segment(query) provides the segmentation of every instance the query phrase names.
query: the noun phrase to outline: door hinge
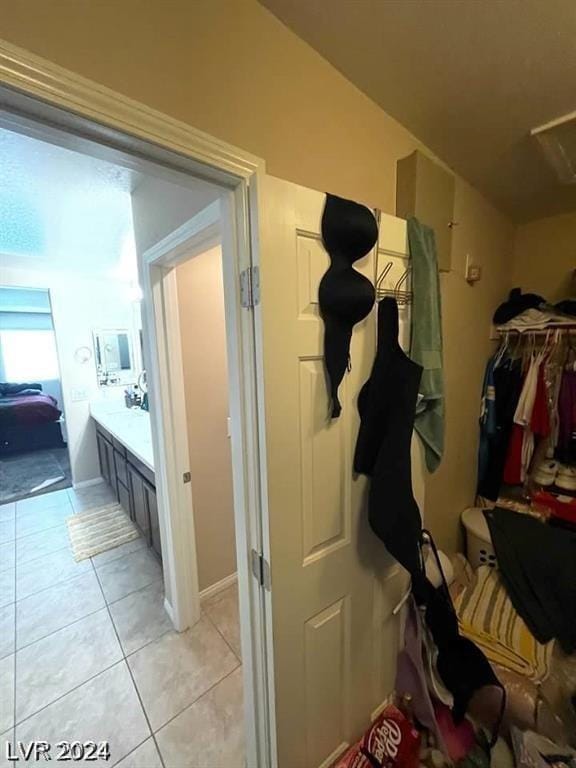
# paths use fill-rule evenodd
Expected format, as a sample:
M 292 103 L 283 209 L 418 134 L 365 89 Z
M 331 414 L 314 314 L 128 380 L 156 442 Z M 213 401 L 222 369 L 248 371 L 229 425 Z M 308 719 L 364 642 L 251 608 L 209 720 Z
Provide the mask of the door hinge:
M 241 305 L 245 308 L 251 308 L 257 305 L 260 301 L 260 292 L 259 271 L 259 267 L 249 267 L 240 272 L 240 285 Z
M 251 550 L 251 559 L 252 571 L 259 584 L 269 591 L 271 587 L 270 568 L 268 563 L 262 554 L 253 549 Z
M 183 483 L 186 484 L 191 482 L 191 473 L 188 471 L 183 473 Z

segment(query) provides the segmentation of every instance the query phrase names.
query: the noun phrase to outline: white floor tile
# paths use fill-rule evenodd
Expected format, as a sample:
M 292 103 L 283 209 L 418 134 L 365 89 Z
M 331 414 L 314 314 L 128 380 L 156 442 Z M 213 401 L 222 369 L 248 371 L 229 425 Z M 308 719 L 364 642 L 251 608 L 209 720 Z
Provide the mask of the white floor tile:
M 114 765 L 151 735 L 125 662 L 122 661 L 52 704 L 17 726 L 15 739 L 25 741 L 36 739 L 54 743 L 60 740 L 109 742 L 111 756 L 109 762 L 100 761 L 87 763 L 87 765 Z M 149 768 L 144 763 L 137 768 Z
M 63 549 L 68 549 L 70 544 L 67 526 L 65 524 L 61 524 L 56 527 L 27 536 L 20 538 L 16 541 L 16 560 L 19 565 L 32 561 L 51 553 Z
M 160 580 L 151 585 L 128 596 L 110 605 L 110 612 L 125 654 L 129 655 L 174 628 L 164 608 L 164 583 Z
M 194 627 L 181 634 L 171 631 L 127 658 L 153 730 L 158 729 L 238 666 L 238 661 L 214 627 L 205 619 L 201 619 Z
M 0 659 L 13 653 L 15 649 L 15 603 L 0 608 Z
M 141 745 L 117 764 L 117 768 L 162 768 L 162 764 L 154 740 L 150 738 Z
M 16 507 L 15 502 L 11 502 L 4 504 L 0 505 L 0 521 L 6 521 L 15 519 L 15 511 Z
M 0 520 L 0 544 L 4 544 L 15 540 L 15 519 L 9 519 L 7 520 Z
M 0 572 L 13 568 L 15 564 L 15 542 L 9 542 L 11 543 L 1 544 L 0 547 Z
M 92 557 L 92 561 L 97 568 L 98 568 L 114 560 L 125 557 L 127 555 L 140 550 L 146 548 L 146 541 L 141 537 L 139 537 L 119 546 L 100 553 Z
M 17 682 L 16 703 L 16 721 L 20 722 L 77 686 L 81 684 L 121 659 L 122 653 L 107 610 L 103 609 L 18 651 L 16 655 Z
M 228 768 L 243 768 L 245 759 L 242 672 L 239 668 L 209 691 L 170 722 L 156 734 L 158 743 L 166 768 L 214 768 L 221 766 Z
M 240 625 L 238 599 L 238 593 L 236 585 L 233 585 L 218 595 L 219 598 L 206 603 L 203 609 L 231 647 L 240 660 L 241 657 L 240 636 Z
M 17 511 L 16 524 L 16 538 L 20 538 L 51 529 L 64 524 L 67 518 L 71 516 L 74 512 L 69 501 L 65 500 L 58 505 L 50 508 L 39 510 L 32 510 L 21 513 Z
M 12 727 L 14 723 L 14 675 L 15 671 L 14 656 L 12 655 L 0 660 L 0 690 L 2 694 L 0 697 L 0 732 L 6 731 Z
M 104 483 L 99 484 L 80 489 L 68 489 L 68 495 L 69 499 L 75 512 L 81 512 L 111 503 L 113 503 L 117 501 L 110 487 Z
M 16 605 L 16 617 L 18 649 L 28 645 L 96 611 L 105 607 L 105 601 L 95 574 L 92 570 L 84 574 L 56 585 L 19 601 Z
M 63 549 L 40 558 L 21 565 L 17 569 L 16 588 L 17 600 L 22 599 L 61 582 L 93 570 L 89 559 L 77 563 L 69 549 Z
M 111 603 L 162 578 L 162 569 L 156 557 L 148 550 L 141 550 L 112 561 L 101 566 L 97 566 L 97 571 L 106 600 Z
M 44 511 L 66 505 L 69 501 L 67 489 L 63 489 L 22 500 L 16 502 L 16 511 L 18 516 L 22 513 Z
M 0 572 L 0 608 L 15 601 L 15 572 L 13 568 Z

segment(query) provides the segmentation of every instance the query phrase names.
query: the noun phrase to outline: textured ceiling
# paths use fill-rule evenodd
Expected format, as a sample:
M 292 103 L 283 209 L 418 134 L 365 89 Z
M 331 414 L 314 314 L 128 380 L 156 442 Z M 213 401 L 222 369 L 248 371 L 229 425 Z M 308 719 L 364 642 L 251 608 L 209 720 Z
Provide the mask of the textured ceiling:
M 57 268 L 85 272 L 105 272 L 116 267 L 124 271 L 134 256 L 132 216 L 130 193 L 140 178 L 131 170 L 26 136 L 0 129 L 0 254 L 11 256 L 9 265 Z
M 455 170 L 518 222 L 576 209 L 576 186 L 559 185 L 529 133 L 532 128 L 576 109 L 576 0 L 331 0 L 260 0 L 266 7 Z

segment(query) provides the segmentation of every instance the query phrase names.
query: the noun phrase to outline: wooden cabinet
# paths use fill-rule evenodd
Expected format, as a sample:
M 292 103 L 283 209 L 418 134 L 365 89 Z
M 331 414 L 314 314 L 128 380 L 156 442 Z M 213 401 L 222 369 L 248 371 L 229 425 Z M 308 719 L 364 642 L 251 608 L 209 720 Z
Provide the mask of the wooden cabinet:
M 134 521 L 150 546 L 150 526 L 148 509 L 144 492 L 144 480 L 139 472 L 129 463 L 127 466 L 130 494 Z
M 144 482 L 144 492 L 149 519 L 151 546 L 158 556 L 161 557 L 161 547 L 159 521 L 156 492 L 155 488 L 145 481 Z
M 118 498 L 118 493 L 116 472 L 114 460 L 114 450 L 112 444 L 107 438 L 104 433 L 99 430 L 97 432 L 97 444 L 100 468 L 101 474 L 106 483 L 110 486 L 113 491 L 116 498 Z
M 98 454 L 101 474 L 106 483 L 112 488 L 116 497 L 123 508 L 137 526 L 149 547 L 161 558 L 160 531 L 154 473 L 139 459 L 135 456 L 121 443 L 98 424 L 96 433 Z

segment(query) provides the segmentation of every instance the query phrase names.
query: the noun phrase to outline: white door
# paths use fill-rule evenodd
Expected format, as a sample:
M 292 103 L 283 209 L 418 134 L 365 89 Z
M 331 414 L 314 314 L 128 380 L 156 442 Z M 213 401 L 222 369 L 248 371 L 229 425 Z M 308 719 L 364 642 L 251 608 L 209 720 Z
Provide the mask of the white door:
M 261 323 L 265 422 L 268 524 L 264 546 L 271 568 L 271 591 L 266 597 L 272 613 L 276 737 L 279 768 L 314 768 L 327 765 L 360 735 L 393 690 L 398 637 L 398 616 L 391 615 L 406 589 L 406 577 L 368 528 L 366 509 L 366 480 L 353 476 L 353 451 L 359 423 L 356 405 L 357 394 L 369 374 L 375 351 L 376 310 L 355 327 L 351 349 L 352 368 L 339 387 L 343 415 L 330 423 L 328 419 L 328 398 L 323 363 L 323 328 L 317 300 L 318 283 L 330 262 L 319 235 L 325 194 L 266 176 L 259 191 L 258 225 L 261 301 L 257 308 L 257 324 Z M 406 221 L 383 215 L 379 247 L 385 261 L 390 253 L 402 268 L 401 257 L 406 255 Z M 354 266 L 374 281 L 375 256 L 373 252 Z M 421 492 L 418 467 L 416 483 Z

